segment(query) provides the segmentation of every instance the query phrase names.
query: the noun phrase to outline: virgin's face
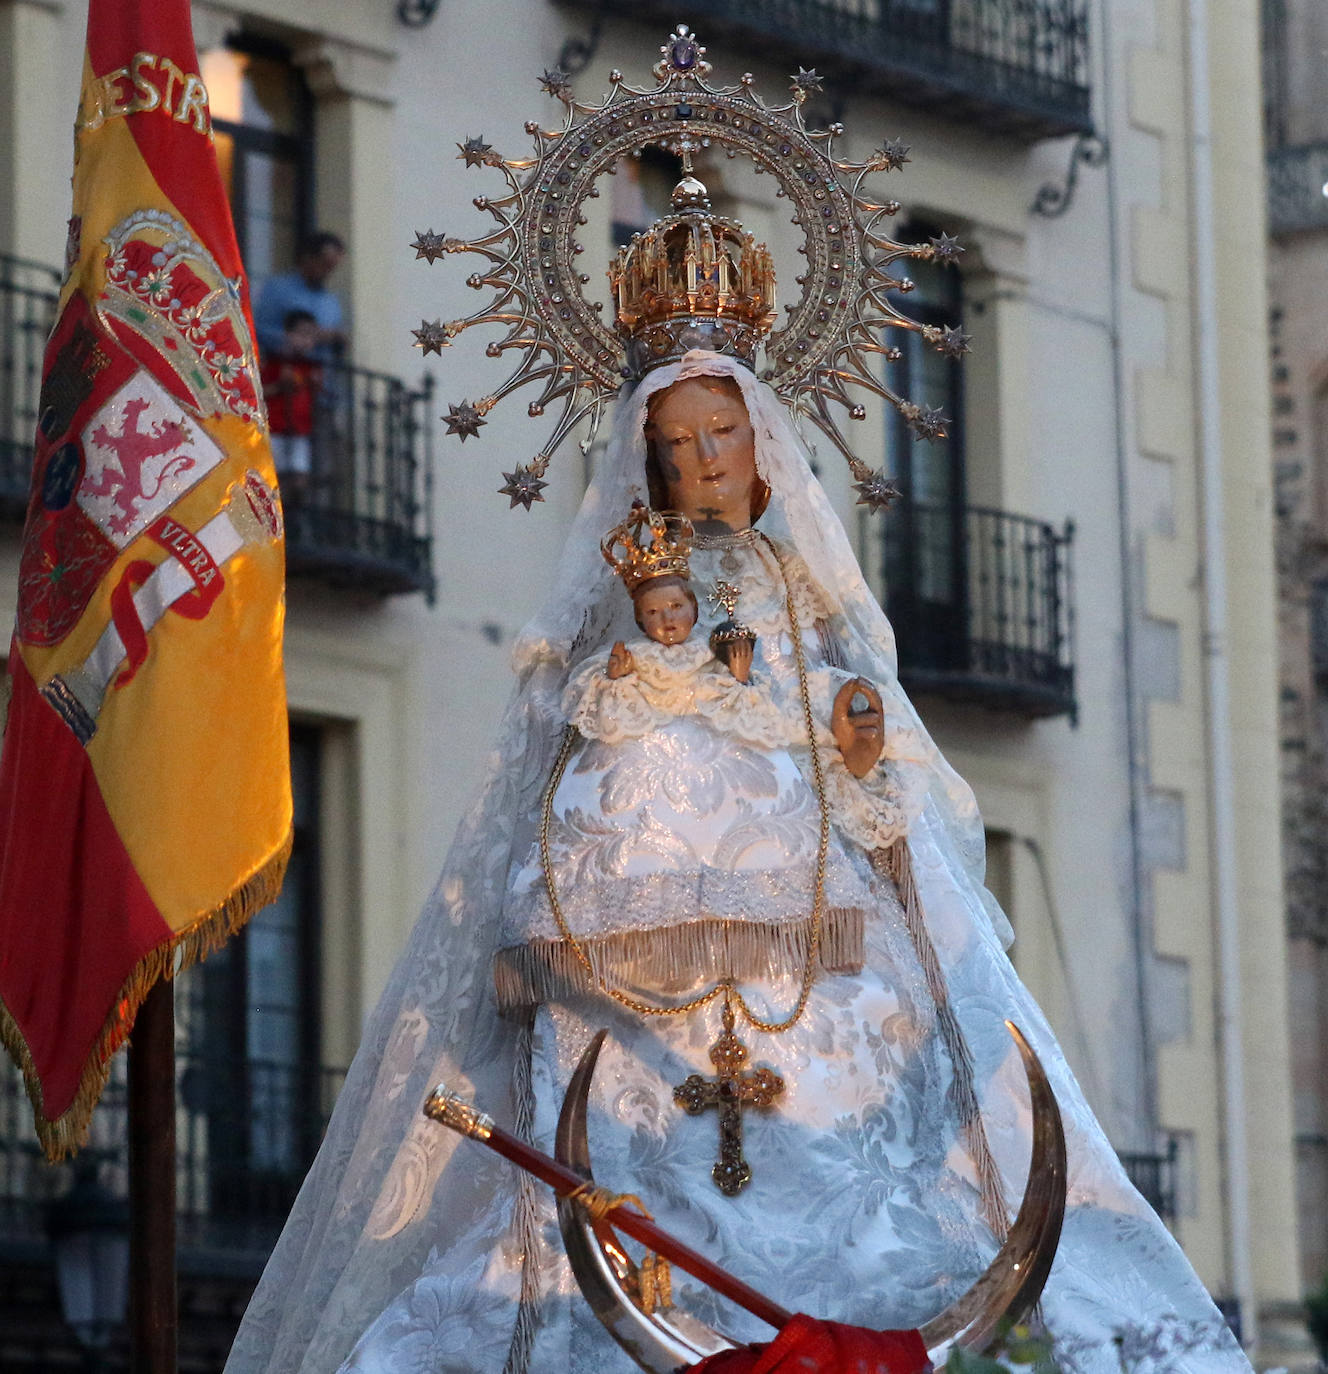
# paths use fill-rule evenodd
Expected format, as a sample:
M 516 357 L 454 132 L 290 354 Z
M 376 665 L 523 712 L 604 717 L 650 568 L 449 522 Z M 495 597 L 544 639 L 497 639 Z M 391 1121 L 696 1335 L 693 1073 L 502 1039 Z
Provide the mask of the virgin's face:
M 689 378 L 662 392 L 651 410 L 649 433 L 656 460 L 665 482 L 670 507 L 684 513 L 700 532 L 745 529 L 751 524 L 753 493 L 757 483 L 753 429 L 743 402 L 727 388 L 714 388 L 703 379 Z

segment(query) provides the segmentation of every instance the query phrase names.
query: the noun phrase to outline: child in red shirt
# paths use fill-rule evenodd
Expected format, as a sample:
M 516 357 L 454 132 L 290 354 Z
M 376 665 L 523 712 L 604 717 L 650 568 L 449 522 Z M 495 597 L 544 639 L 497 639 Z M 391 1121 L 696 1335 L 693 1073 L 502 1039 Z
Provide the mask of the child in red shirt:
M 315 405 L 322 382 L 322 367 L 313 355 L 318 343 L 319 329 L 314 316 L 305 310 L 291 310 L 283 319 L 283 345 L 280 352 L 267 359 L 261 370 L 264 395 L 267 400 L 271 444 L 278 477 L 288 495 L 299 494 L 307 486 L 312 468 L 312 437 Z

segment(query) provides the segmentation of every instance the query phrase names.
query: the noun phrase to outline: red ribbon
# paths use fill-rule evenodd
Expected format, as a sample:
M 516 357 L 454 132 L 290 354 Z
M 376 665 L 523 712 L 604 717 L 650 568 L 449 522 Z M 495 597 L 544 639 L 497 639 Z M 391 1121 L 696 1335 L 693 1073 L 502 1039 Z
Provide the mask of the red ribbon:
M 181 537 L 186 540 L 193 557 L 178 559 L 194 581 L 194 587 L 171 602 L 169 609 L 190 620 L 202 620 L 208 613 L 222 590 L 224 578 L 209 554 L 181 527 L 163 516 L 146 533 L 174 555 Z M 133 600 L 134 594 L 155 570 L 156 566 L 147 560 L 135 560 L 126 566 L 110 597 L 112 621 L 126 650 L 127 663 L 115 679 L 117 689 L 131 681 L 147 657 L 149 649 L 148 638 Z M 168 541 L 168 535 L 179 532 L 174 543 Z

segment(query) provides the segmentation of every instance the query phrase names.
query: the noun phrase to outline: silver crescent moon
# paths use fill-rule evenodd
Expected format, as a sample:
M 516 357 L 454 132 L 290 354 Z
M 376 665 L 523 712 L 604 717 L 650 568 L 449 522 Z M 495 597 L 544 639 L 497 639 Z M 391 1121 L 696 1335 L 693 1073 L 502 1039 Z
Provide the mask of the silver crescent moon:
M 985 1272 L 965 1294 L 919 1329 L 933 1364 L 939 1368 L 952 1345 L 979 1352 L 992 1341 L 1002 1324 L 1018 1323 L 1037 1303 L 1058 1246 L 1064 1214 L 1067 1184 L 1066 1147 L 1059 1109 L 1042 1065 L 1018 1028 L 1006 1021 L 1024 1063 L 1032 1103 L 1033 1135 L 1028 1179 L 1021 1207 L 1005 1242 Z M 616 1341 L 649 1374 L 671 1374 L 711 1354 L 737 1346 L 735 1341 L 674 1307 L 647 1314 L 640 1305 L 638 1269 L 605 1222 L 593 1223 L 582 1207 L 560 1197 L 557 1213 L 571 1269 L 590 1307 Z M 590 1085 L 606 1031 L 601 1031 L 591 1040 L 569 1084 L 558 1122 L 555 1151 L 557 1159 L 593 1182 L 587 1131 L 587 1105 Z
M 558 1218 L 569 1262 L 584 1297 L 610 1334 L 641 1367 L 656 1374 L 672 1374 L 712 1354 L 735 1348 L 736 1342 L 673 1306 L 647 1313 L 641 1305 L 638 1265 L 626 1253 L 607 1222 L 593 1223 L 583 1209 L 566 1198 L 558 1199 Z M 570 1080 L 556 1130 L 555 1157 L 593 1183 L 587 1132 L 587 1101 L 591 1080 L 607 1030 L 601 1030 L 592 1039 Z

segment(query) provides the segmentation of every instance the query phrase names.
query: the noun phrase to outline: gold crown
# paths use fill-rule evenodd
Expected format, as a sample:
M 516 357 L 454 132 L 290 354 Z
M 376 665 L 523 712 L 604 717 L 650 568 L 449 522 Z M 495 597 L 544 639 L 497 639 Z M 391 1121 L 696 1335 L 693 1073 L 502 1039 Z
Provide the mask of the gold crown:
M 601 542 L 601 550 L 606 561 L 623 580 L 627 592 L 632 595 L 640 585 L 649 580 L 664 576 L 690 577 L 689 559 L 694 533 L 693 524 L 677 511 L 657 511 L 636 500 L 627 519 L 612 529 Z M 651 538 L 647 544 L 642 537 L 648 526 Z
M 775 275 L 770 251 L 735 221 L 712 213 L 705 185 L 687 174 L 672 191 L 673 214 L 656 222 L 619 251 L 608 273 L 616 302 L 616 329 L 626 343 L 626 373 L 634 378 L 697 347 L 736 356 L 751 366 L 759 343 L 775 322 Z

